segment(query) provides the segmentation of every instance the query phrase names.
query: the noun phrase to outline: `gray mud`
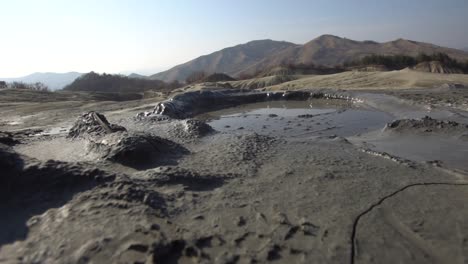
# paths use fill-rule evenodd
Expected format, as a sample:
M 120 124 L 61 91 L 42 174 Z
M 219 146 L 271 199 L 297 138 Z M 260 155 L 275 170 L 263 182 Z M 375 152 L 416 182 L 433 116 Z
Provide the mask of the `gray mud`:
M 406 119 L 398 120 L 388 123 L 382 130 L 374 131 L 364 135 L 350 139 L 357 144 L 369 149 L 376 151 L 386 152 L 392 155 L 419 162 L 425 162 L 437 165 L 468 172 L 468 124 L 434 119 L 427 116 L 421 119 Z
M 281 263 L 462 263 L 468 256 L 468 233 L 466 200 L 468 196 L 468 175 L 461 164 L 466 164 L 466 129 L 462 114 L 445 109 L 427 109 L 423 106 L 407 104 L 392 97 L 321 91 L 308 91 L 270 94 L 261 92 L 249 93 L 234 90 L 229 92 L 206 92 L 180 95 L 157 104 L 155 108 L 137 115 L 132 111 L 86 114 L 58 123 L 54 131 L 50 126 L 0 134 L 1 198 L 0 263 L 262 263 L 275 261 Z M 68 124 L 73 128 L 62 132 L 63 124 Z M 419 119 L 427 115 L 438 119 Z
M 307 137 L 321 135 L 329 135 L 348 136 L 378 129 L 394 119 L 392 116 L 386 113 L 354 104 L 348 101 L 336 100 L 313 99 L 304 101 L 271 101 L 249 104 L 208 113 L 196 117 L 206 120 L 215 130 L 230 133 L 258 133 L 271 136 L 300 137 Z

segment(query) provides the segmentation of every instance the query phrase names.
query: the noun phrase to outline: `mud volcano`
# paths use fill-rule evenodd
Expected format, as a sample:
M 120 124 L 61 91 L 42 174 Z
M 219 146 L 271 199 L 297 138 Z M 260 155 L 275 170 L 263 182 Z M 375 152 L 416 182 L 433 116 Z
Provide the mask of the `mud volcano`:
M 0 259 L 1 263 L 347 263 L 458 263 L 467 258 L 468 210 L 465 204 L 468 197 L 468 175 L 463 164 L 467 164 L 467 113 L 446 109 L 428 109 L 423 105 L 409 104 L 391 96 L 316 89 L 291 92 L 268 92 L 231 90 L 206 90 L 182 93 L 143 109 L 130 108 L 106 112 L 88 112 L 49 129 L 72 127 L 67 133 L 49 134 L 20 131 L 0 133 L 0 153 L 2 170 L 1 178 Z M 439 145 L 450 141 L 450 148 L 440 151 Z

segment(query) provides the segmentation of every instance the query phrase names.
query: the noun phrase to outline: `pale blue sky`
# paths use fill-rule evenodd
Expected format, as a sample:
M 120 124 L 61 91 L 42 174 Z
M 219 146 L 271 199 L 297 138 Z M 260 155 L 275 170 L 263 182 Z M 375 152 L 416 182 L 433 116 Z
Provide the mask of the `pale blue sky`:
M 87 72 L 91 71 L 116 73 L 127 72 L 154 73 L 205 54 L 227 47 L 257 39 L 270 39 L 304 43 L 322 34 L 332 34 L 358 40 L 390 41 L 400 37 L 457 48 L 468 47 L 468 0 L 386 0 L 287 0 L 235 0 L 179 0 L 74 0 L 0 0 L 0 77 L 14 77 L 40 71 L 66 72 L 71 71 Z

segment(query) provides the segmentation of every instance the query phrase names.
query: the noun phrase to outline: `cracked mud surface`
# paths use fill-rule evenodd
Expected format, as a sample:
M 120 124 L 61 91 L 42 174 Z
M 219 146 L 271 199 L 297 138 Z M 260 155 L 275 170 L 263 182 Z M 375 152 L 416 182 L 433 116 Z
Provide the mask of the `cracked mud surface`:
M 0 243 L 0 262 L 13 263 L 251 263 L 259 262 L 306 263 L 463 263 L 468 256 L 468 227 L 464 220 L 468 218 L 468 209 L 465 204 L 468 197 L 468 177 L 463 169 L 446 162 L 432 162 L 396 155 L 386 148 L 380 148 L 361 142 L 377 138 L 374 134 L 354 135 L 348 138 L 334 135 L 340 133 L 309 134 L 298 137 L 286 133 L 273 135 L 252 129 L 218 131 L 201 121 L 190 119 L 180 120 L 153 115 L 135 117 L 136 111 L 128 111 L 103 113 L 108 122 L 88 123 L 93 128 L 78 131 L 98 131 L 82 137 L 67 138 L 67 132 L 46 135 L 39 133 L 14 132 L 1 134 L 1 144 L 2 189 Z M 399 131 L 384 130 L 386 119 L 376 131 L 383 137 L 410 134 L 421 137 L 420 126 L 432 127 L 434 136 L 449 135 L 461 143 L 465 130 L 438 129 L 438 121 L 402 121 Z M 293 122 L 314 125 L 320 116 L 296 114 Z M 126 131 L 106 131 L 105 127 L 124 127 Z M 72 116 L 69 123 L 71 128 L 79 116 Z M 400 120 L 399 112 L 386 112 Z M 282 116 L 266 116 L 279 121 Z M 140 161 L 137 167 L 127 161 Z M 292 126 L 285 118 L 283 126 Z

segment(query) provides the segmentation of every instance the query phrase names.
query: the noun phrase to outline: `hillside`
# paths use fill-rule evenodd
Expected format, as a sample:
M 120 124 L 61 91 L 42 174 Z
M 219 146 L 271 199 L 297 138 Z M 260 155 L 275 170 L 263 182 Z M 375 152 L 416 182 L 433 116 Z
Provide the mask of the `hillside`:
M 46 85 L 51 90 L 58 90 L 73 82 L 77 78 L 83 74 L 77 72 L 59 73 L 47 72 L 45 73 L 34 73 L 23 77 L 15 78 L 0 78 L 2 80 L 8 82 L 16 82 L 33 83 L 40 82 Z
M 289 48 L 297 46 L 296 44 L 282 41 L 264 40 L 257 40 L 218 51 L 211 54 L 200 57 L 183 64 L 174 67 L 166 71 L 150 76 L 151 79 L 157 79 L 169 82 L 174 80 L 185 81 L 183 80 L 193 72 L 200 71 L 205 71 L 209 73 L 213 73 L 217 72 L 221 73 L 225 73 L 232 76 L 257 63 L 267 57 Z
M 147 76 L 135 73 L 132 73 L 130 74 L 126 77 L 131 78 L 136 78 L 145 79 L 149 78 Z
M 441 62 L 437 61 L 431 61 L 429 62 L 422 62 L 412 67 L 413 70 L 432 73 L 451 74 L 463 74 L 463 71 L 457 68 L 448 67 L 442 64 Z
M 209 73 L 218 72 L 223 72 L 237 78 L 242 74 L 253 74 L 279 65 L 292 64 L 312 64 L 328 66 L 334 66 L 351 60 L 355 60 L 371 54 L 394 55 L 400 54 L 410 56 L 415 56 L 422 52 L 429 54 L 440 52 L 445 53 L 451 57 L 461 61 L 468 61 L 468 53 L 460 50 L 442 47 L 427 43 L 413 41 L 403 39 L 382 43 L 371 41 L 356 41 L 329 35 L 324 35 L 310 41 L 303 45 L 298 45 L 286 42 L 280 42 L 268 40 L 255 41 L 229 48 L 207 55 L 198 58 L 173 68 L 167 71 L 152 75 L 151 78 L 169 81 L 176 79 L 181 81 L 193 71 L 205 71 Z

